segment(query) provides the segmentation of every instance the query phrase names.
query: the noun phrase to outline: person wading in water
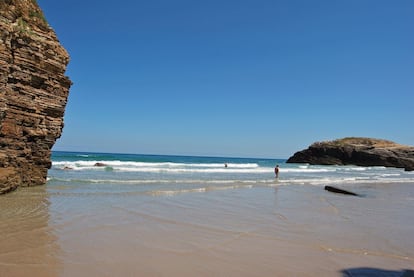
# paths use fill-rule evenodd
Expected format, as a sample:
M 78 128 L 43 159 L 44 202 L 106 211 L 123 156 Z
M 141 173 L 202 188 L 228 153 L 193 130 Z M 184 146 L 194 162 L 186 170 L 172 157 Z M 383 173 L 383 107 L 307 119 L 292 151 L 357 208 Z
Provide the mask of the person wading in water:
M 275 178 L 278 178 L 279 176 L 279 165 L 276 165 L 275 169 L 274 170 L 275 174 Z

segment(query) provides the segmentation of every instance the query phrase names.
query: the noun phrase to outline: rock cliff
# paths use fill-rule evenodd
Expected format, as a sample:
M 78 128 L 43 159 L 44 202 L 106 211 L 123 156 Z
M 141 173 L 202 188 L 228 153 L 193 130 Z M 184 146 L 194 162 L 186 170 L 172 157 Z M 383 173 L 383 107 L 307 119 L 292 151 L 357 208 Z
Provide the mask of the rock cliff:
M 286 161 L 289 163 L 303 163 L 327 165 L 347 165 L 349 164 L 363 166 L 381 166 L 403 168 L 408 171 L 414 170 L 414 147 L 402 145 L 386 140 L 367 138 L 344 138 L 338 140 L 314 143 L 307 149 L 297 152 Z
M 61 46 L 54 32 L 49 26 L 35 0 L 0 0 L 0 194 L 13 190 L 19 186 L 27 186 L 40 185 L 46 183 L 47 171 L 51 165 L 50 156 L 52 147 L 61 134 L 63 126 L 63 117 L 71 82 L 64 74 L 69 60 L 69 56 L 65 49 Z

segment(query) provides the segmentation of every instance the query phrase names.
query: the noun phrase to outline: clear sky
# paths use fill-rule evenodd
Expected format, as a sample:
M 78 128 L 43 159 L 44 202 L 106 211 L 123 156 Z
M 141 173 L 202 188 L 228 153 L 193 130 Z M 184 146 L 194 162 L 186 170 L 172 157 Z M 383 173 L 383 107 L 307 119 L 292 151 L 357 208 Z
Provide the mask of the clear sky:
M 37 0 L 48 21 L 71 56 L 67 74 L 73 82 L 65 115 L 65 127 L 62 135 L 53 150 L 100 152 L 285 158 L 317 141 L 353 136 L 382 138 L 414 146 L 414 1 L 410 0 L 295 0 L 273 1 L 255 0 L 146 0 L 103 1 L 91 0 Z

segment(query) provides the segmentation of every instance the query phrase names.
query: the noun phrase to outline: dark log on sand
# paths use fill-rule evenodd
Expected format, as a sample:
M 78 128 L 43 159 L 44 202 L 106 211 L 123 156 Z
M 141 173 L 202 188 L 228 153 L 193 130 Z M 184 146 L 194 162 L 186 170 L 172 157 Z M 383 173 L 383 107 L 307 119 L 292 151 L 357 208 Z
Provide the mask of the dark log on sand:
M 325 186 L 324 189 L 331 192 L 335 193 L 339 193 L 347 195 L 359 196 L 359 195 L 353 192 L 348 191 L 334 187 L 330 186 Z

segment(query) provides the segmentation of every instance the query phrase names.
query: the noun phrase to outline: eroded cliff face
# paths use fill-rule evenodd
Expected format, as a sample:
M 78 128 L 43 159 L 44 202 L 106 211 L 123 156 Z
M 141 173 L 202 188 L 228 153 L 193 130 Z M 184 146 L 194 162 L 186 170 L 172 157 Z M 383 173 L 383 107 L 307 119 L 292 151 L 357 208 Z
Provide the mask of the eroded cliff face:
M 61 134 L 63 126 L 63 117 L 71 82 L 64 74 L 69 60 L 69 56 L 65 49 L 61 46 L 54 32 L 49 26 L 35 0 L 0 0 L 0 194 L 13 190 L 19 186 L 29 186 L 45 184 L 48 170 L 51 165 L 50 156 L 52 147 Z

